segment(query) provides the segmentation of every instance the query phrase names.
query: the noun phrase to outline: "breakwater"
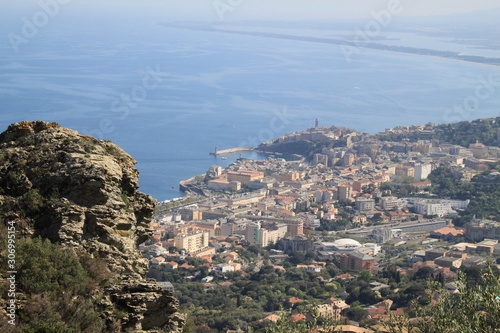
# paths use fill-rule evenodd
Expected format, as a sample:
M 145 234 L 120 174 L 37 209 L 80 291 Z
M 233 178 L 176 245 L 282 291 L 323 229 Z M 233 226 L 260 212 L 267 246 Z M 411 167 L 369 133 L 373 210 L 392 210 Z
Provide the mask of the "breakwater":
M 232 148 L 221 150 L 216 150 L 212 152 L 210 152 L 210 155 L 218 156 L 219 155 L 231 154 L 241 152 L 249 151 L 253 151 L 255 149 L 251 147 L 235 147 L 237 148 Z

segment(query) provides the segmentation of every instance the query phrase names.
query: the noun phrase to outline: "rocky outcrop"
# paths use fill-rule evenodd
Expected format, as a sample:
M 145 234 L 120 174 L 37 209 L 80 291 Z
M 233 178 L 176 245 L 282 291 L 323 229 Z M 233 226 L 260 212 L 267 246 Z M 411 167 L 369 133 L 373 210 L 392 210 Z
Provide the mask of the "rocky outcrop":
M 0 220 L 5 221 L 15 221 L 17 237 L 41 237 L 103 259 L 111 272 L 115 274 L 114 282 L 93 297 L 104 318 L 107 322 L 119 323 L 119 331 L 154 331 L 181 332 L 184 320 L 178 312 L 178 302 L 170 293 L 159 288 L 154 280 L 144 279 L 148 269 L 148 261 L 140 256 L 137 246 L 148 239 L 151 234 L 149 223 L 154 210 L 154 199 L 138 191 L 138 171 L 134 168 L 135 160 L 112 142 L 98 140 L 52 123 L 36 121 L 12 124 L 0 137 Z M 114 316 L 119 310 L 120 318 Z

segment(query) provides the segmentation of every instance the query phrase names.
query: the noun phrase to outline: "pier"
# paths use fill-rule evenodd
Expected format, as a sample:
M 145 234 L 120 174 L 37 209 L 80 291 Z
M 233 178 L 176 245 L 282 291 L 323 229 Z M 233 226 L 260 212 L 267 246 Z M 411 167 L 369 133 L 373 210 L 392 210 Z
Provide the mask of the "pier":
M 251 147 L 240 147 L 232 148 L 221 150 L 217 150 L 217 146 L 215 150 L 216 151 L 210 152 L 210 155 L 216 156 L 221 155 L 237 153 L 247 151 L 252 151 L 255 149 Z

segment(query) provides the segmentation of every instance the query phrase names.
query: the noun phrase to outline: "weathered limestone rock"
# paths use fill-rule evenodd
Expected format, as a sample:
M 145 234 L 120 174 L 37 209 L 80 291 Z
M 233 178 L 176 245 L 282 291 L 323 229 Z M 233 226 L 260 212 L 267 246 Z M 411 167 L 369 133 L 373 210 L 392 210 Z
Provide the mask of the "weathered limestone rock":
M 144 279 L 148 269 L 148 261 L 142 257 L 136 247 L 152 234 L 148 226 L 154 210 L 154 199 L 138 191 L 138 171 L 134 168 L 135 160 L 112 142 L 98 140 L 52 123 L 36 121 L 12 124 L 0 137 L 0 221 L 16 221 L 18 236 L 31 237 L 40 236 L 74 249 L 84 251 L 93 256 L 104 259 L 110 271 L 116 274 L 115 283 L 100 293 L 95 300 L 96 306 L 106 310 L 101 311 L 103 318 L 110 322 L 119 322 L 121 331 L 130 330 L 138 332 L 163 330 L 169 332 L 181 332 L 185 320 L 178 312 L 178 302 L 170 293 L 159 288 L 154 280 Z M 113 317 L 118 310 L 126 314 L 117 319 Z

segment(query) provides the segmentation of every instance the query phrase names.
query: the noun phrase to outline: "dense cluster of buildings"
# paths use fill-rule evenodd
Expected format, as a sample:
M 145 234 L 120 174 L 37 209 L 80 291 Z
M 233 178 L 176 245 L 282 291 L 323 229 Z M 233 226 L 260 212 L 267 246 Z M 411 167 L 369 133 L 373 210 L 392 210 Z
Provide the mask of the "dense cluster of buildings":
M 448 200 L 430 197 L 426 189 L 433 184 L 427 179 L 432 170 L 443 166 L 465 182 L 486 168 L 488 163 L 500 159 L 500 149 L 476 143 L 467 148 L 429 140 L 394 142 L 379 140 L 376 135 L 367 135 L 343 128 L 329 127 L 316 127 L 305 131 L 288 134 L 262 146 L 309 141 L 327 144 L 307 162 L 304 158 L 292 161 L 274 157 L 264 160 L 239 160 L 225 169 L 213 165 L 207 173 L 203 182 L 196 182 L 196 187 L 202 189 L 207 198 L 160 215 L 154 220 L 155 238 L 163 248 L 173 248 L 187 255 L 203 257 L 210 256 L 226 244 L 253 244 L 265 247 L 272 244 L 278 244 L 283 253 L 316 251 L 322 257 L 336 260 L 341 266 L 351 269 L 372 269 L 374 262 L 373 256 L 378 253 L 377 247 L 369 244 L 362 246 L 341 240 L 340 244 L 315 243 L 308 234 L 320 226 L 320 221 L 348 221 L 350 228 L 361 228 L 375 223 L 378 227 L 365 230 L 372 243 L 384 243 L 411 230 L 437 230 L 449 224 L 444 220 L 435 219 L 457 214 L 468 207 L 469 200 Z M 482 241 L 486 238 L 500 239 L 500 222 L 484 221 L 470 224 L 462 235 L 473 241 Z M 405 184 L 423 196 L 397 197 L 383 184 Z M 428 130 L 425 126 L 416 128 L 397 128 L 385 133 L 403 131 L 419 131 L 424 134 Z M 453 232 L 446 237 L 453 237 Z
M 428 177 L 439 166 L 465 183 L 500 159 L 500 148 L 477 143 L 464 147 L 427 140 L 394 142 L 381 140 L 375 135 L 367 135 L 343 128 L 314 127 L 306 131 L 288 134 L 261 146 L 262 149 L 304 141 L 317 143 L 322 147 L 308 159 L 285 160 L 277 153 L 266 160 L 239 160 L 225 169 L 215 165 L 210 168 L 204 177 L 196 177 L 192 188 L 207 197 L 157 215 L 151 226 L 155 230 L 152 243 L 140 245 L 153 265 L 163 266 L 167 271 L 186 269 L 193 275 L 201 271 L 183 261 L 187 256 L 202 258 L 207 269 L 200 283 L 206 292 L 232 282 L 214 282 L 212 272 L 228 273 L 246 269 L 248 264 L 240 255 L 240 249 L 252 245 L 263 247 L 274 245 L 266 257 L 276 270 L 286 271 L 284 263 L 300 253 L 315 260 L 295 267 L 317 275 L 317 279 L 324 279 L 320 274 L 332 263 L 345 272 L 323 282 L 354 279 L 354 271 L 380 272 L 385 267 L 398 261 L 398 274 L 412 276 L 428 266 L 436 279 L 456 278 L 456 269 L 463 267 L 484 267 L 492 256 L 500 254 L 500 222 L 492 220 L 474 220 L 462 229 L 451 225 L 451 218 L 467 208 L 471 200 L 450 200 L 433 196 L 428 189 L 432 184 Z M 332 297 L 315 308 L 320 317 L 336 320 L 342 319 L 342 311 L 350 307 L 343 301 Z M 372 319 L 384 319 L 405 313 L 402 308 L 390 309 L 393 301 L 385 300 L 365 308 Z M 387 129 L 385 134 L 411 137 L 417 133 L 420 138 L 431 137 L 432 126 L 408 126 Z M 391 286 L 371 280 L 369 289 L 378 292 Z M 331 233 L 321 229 L 323 224 L 346 226 Z M 295 296 L 285 302 L 289 310 L 303 301 Z M 372 331 L 349 325 L 341 325 L 345 331 Z M 259 321 L 278 322 L 279 316 L 273 313 Z M 308 314 L 296 313 L 290 316 L 292 321 L 304 320 Z M 173 290 L 172 283 L 164 282 L 163 288 Z M 404 188 L 407 192 L 392 193 L 397 187 Z M 349 295 L 343 291 L 339 296 L 344 298 Z M 189 281 L 195 277 L 189 274 L 185 279 Z M 498 173 L 493 172 L 487 177 L 496 177 Z

